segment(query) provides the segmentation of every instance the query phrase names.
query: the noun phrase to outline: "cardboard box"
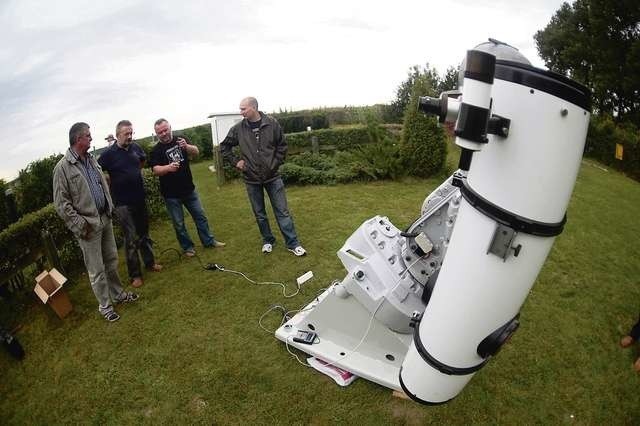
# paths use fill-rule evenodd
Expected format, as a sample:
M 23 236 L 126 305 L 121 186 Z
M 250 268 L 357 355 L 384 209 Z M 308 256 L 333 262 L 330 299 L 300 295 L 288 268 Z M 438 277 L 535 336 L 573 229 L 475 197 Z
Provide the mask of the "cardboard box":
M 34 291 L 44 304 L 48 304 L 55 312 L 59 318 L 65 318 L 72 309 L 72 305 L 68 296 L 62 287 L 67 282 L 67 278 L 64 276 L 54 268 L 48 272 L 45 270 L 35 278 L 36 284 Z

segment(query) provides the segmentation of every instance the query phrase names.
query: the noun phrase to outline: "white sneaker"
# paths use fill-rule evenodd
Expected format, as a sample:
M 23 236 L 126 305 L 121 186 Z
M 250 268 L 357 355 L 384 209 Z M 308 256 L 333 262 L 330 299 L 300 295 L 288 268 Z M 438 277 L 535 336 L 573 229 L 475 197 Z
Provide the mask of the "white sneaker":
M 262 246 L 262 253 L 266 253 L 264 254 L 271 253 L 273 249 L 273 248 L 272 244 L 267 243 Z
M 293 249 L 289 249 L 289 251 L 293 253 L 294 255 L 298 257 L 305 256 L 307 253 L 305 249 L 301 246 L 298 246 Z

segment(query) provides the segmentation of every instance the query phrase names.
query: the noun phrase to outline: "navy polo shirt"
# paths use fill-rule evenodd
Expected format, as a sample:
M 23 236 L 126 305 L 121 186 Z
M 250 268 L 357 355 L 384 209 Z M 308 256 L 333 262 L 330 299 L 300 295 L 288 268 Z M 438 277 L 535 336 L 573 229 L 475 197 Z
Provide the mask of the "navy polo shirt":
M 98 162 L 104 171 L 109 172 L 112 198 L 116 206 L 125 205 L 132 205 L 144 203 L 145 195 L 143 181 L 141 173 L 141 166 L 146 159 L 146 155 L 140 146 L 133 142 L 126 148 L 120 148 L 116 142 L 98 158 Z

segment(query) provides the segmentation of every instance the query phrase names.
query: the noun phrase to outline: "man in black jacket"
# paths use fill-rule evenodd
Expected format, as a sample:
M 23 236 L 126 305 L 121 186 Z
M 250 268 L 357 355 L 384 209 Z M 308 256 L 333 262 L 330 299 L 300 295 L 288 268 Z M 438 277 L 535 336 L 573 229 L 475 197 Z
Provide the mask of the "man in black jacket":
M 287 151 L 287 147 L 282 129 L 275 119 L 259 111 L 257 99 L 248 96 L 240 102 L 240 111 L 244 119 L 232 127 L 227 136 L 221 143 L 221 151 L 225 160 L 242 172 L 248 195 L 263 240 L 262 253 L 270 253 L 275 242 L 265 210 L 264 191 L 268 194 L 277 222 L 288 249 L 296 256 L 306 256 L 306 251 L 300 244 L 296 233 L 293 221 L 288 209 L 284 184 L 278 172 L 279 167 L 284 161 Z M 232 150 L 235 145 L 240 147 L 241 158 L 237 157 Z

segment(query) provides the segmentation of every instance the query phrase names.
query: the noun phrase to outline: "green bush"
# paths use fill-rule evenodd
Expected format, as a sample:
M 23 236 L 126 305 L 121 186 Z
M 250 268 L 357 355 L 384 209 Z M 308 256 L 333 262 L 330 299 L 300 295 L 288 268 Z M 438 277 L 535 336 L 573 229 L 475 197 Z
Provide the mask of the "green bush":
M 0 233 L 0 274 L 10 271 L 13 267 L 30 254 L 41 249 L 42 244 L 41 237 L 41 232 L 47 230 L 51 235 L 56 245 L 62 261 L 65 266 L 73 266 L 79 264 L 82 260 L 82 255 L 79 247 L 71 232 L 66 227 L 55 211 L 53 204 L 49 204 L 40 210 L 26 214 L 16 222 L 9 226 Z M 166 217 L 166 211 L 163 200 L 160 194 L 158 179 L 154 177 L 149 169 L 144 169 L 143 177 L 149 210 L 150 218 Z
M 146 199 L 150 217 L 153 219 L 162 218 L 167 218 L 168 214 L 166 211 L 165 203 L 160 191 L 159 179 L 153 175 L 153 173 L 150 168 L 145 168 L 142 172 L 144 187 L 145 187 Z
M 629 176 L 636 180 L 640 180 L 640 137 L 638 133 L 638 129 L 631 123 L 615 123 L 611 117 L 606 115 L 600 116 L 594 115 L 591 119 L 585 147 L 585 155 L 624 172 Z M 616 143 L 623 146 L 623 159 L 619 160 L 615 158 Z
M 328 129 L 314 130 L 310 132 L 305 132 L 286 134 L 286 140 L 289 148 L 309 150 L 311 149 L 311 137 L 314 136 L 318 138 L 318 144 L 321 150 L 348 150 L 357 148 L 359 145 L 363 145 L 371 142 L 369 134 L 365 126 L 357 126 L 359 127 Z
M 31 162 L 27 167 L 19 172 L 19 183 L 16 189 L 16 199 L 18 206 L 19 214 L 24 214 L 38 210 L 53 201 L 52 190 L 53 174 L 53 170 L 58 161 L 62 158 L 62 154 L 56 154 L 42 159 Z
M 5 274 L 13 269 L 21 260 L 40 249 L 42 245 L 41 232 L 45 230 L 50 233 L 58 249 L 63 265 L 75 264 L 82 259 L 81 253 L 76 241 L 56 213 L 53 204 L 49 205 L 35 212 L 28 213 L 0 233 L 0 274 Z
M 345 183 L 355 181 L 367 181 L 385 179 L 396 179 L 404 174 L 404 168 L 400 156 L 399 147 L 388 138 L 378 143 L 368 144 L 350 151 L 339 151 L 332 157 L 325 154 L 319 154 L 305 153 L 291 157 L 280 169 L 284 181 L 289 184 L 326 184 Z
M 7 205 L 8 201 L 5 191 L 8 189 L 7 185 L 3 179 L 0 179 L 0 232 L 4 229 L 9 225 L 10 221 L 10 217 L 9 210 Z
M 417 106 L 418 98 L 418 91 L 416 91 L 410 103 L 411 107 L 407 107 L 405 111 L 405 117 L 400 149 L 402 159 L 408 174 L 420 177 L 429 177 L 440 172 L 445 163 L 447 150 L 445 132 L 438 124 L 434 117 L 428 117 L 418 110 Z

